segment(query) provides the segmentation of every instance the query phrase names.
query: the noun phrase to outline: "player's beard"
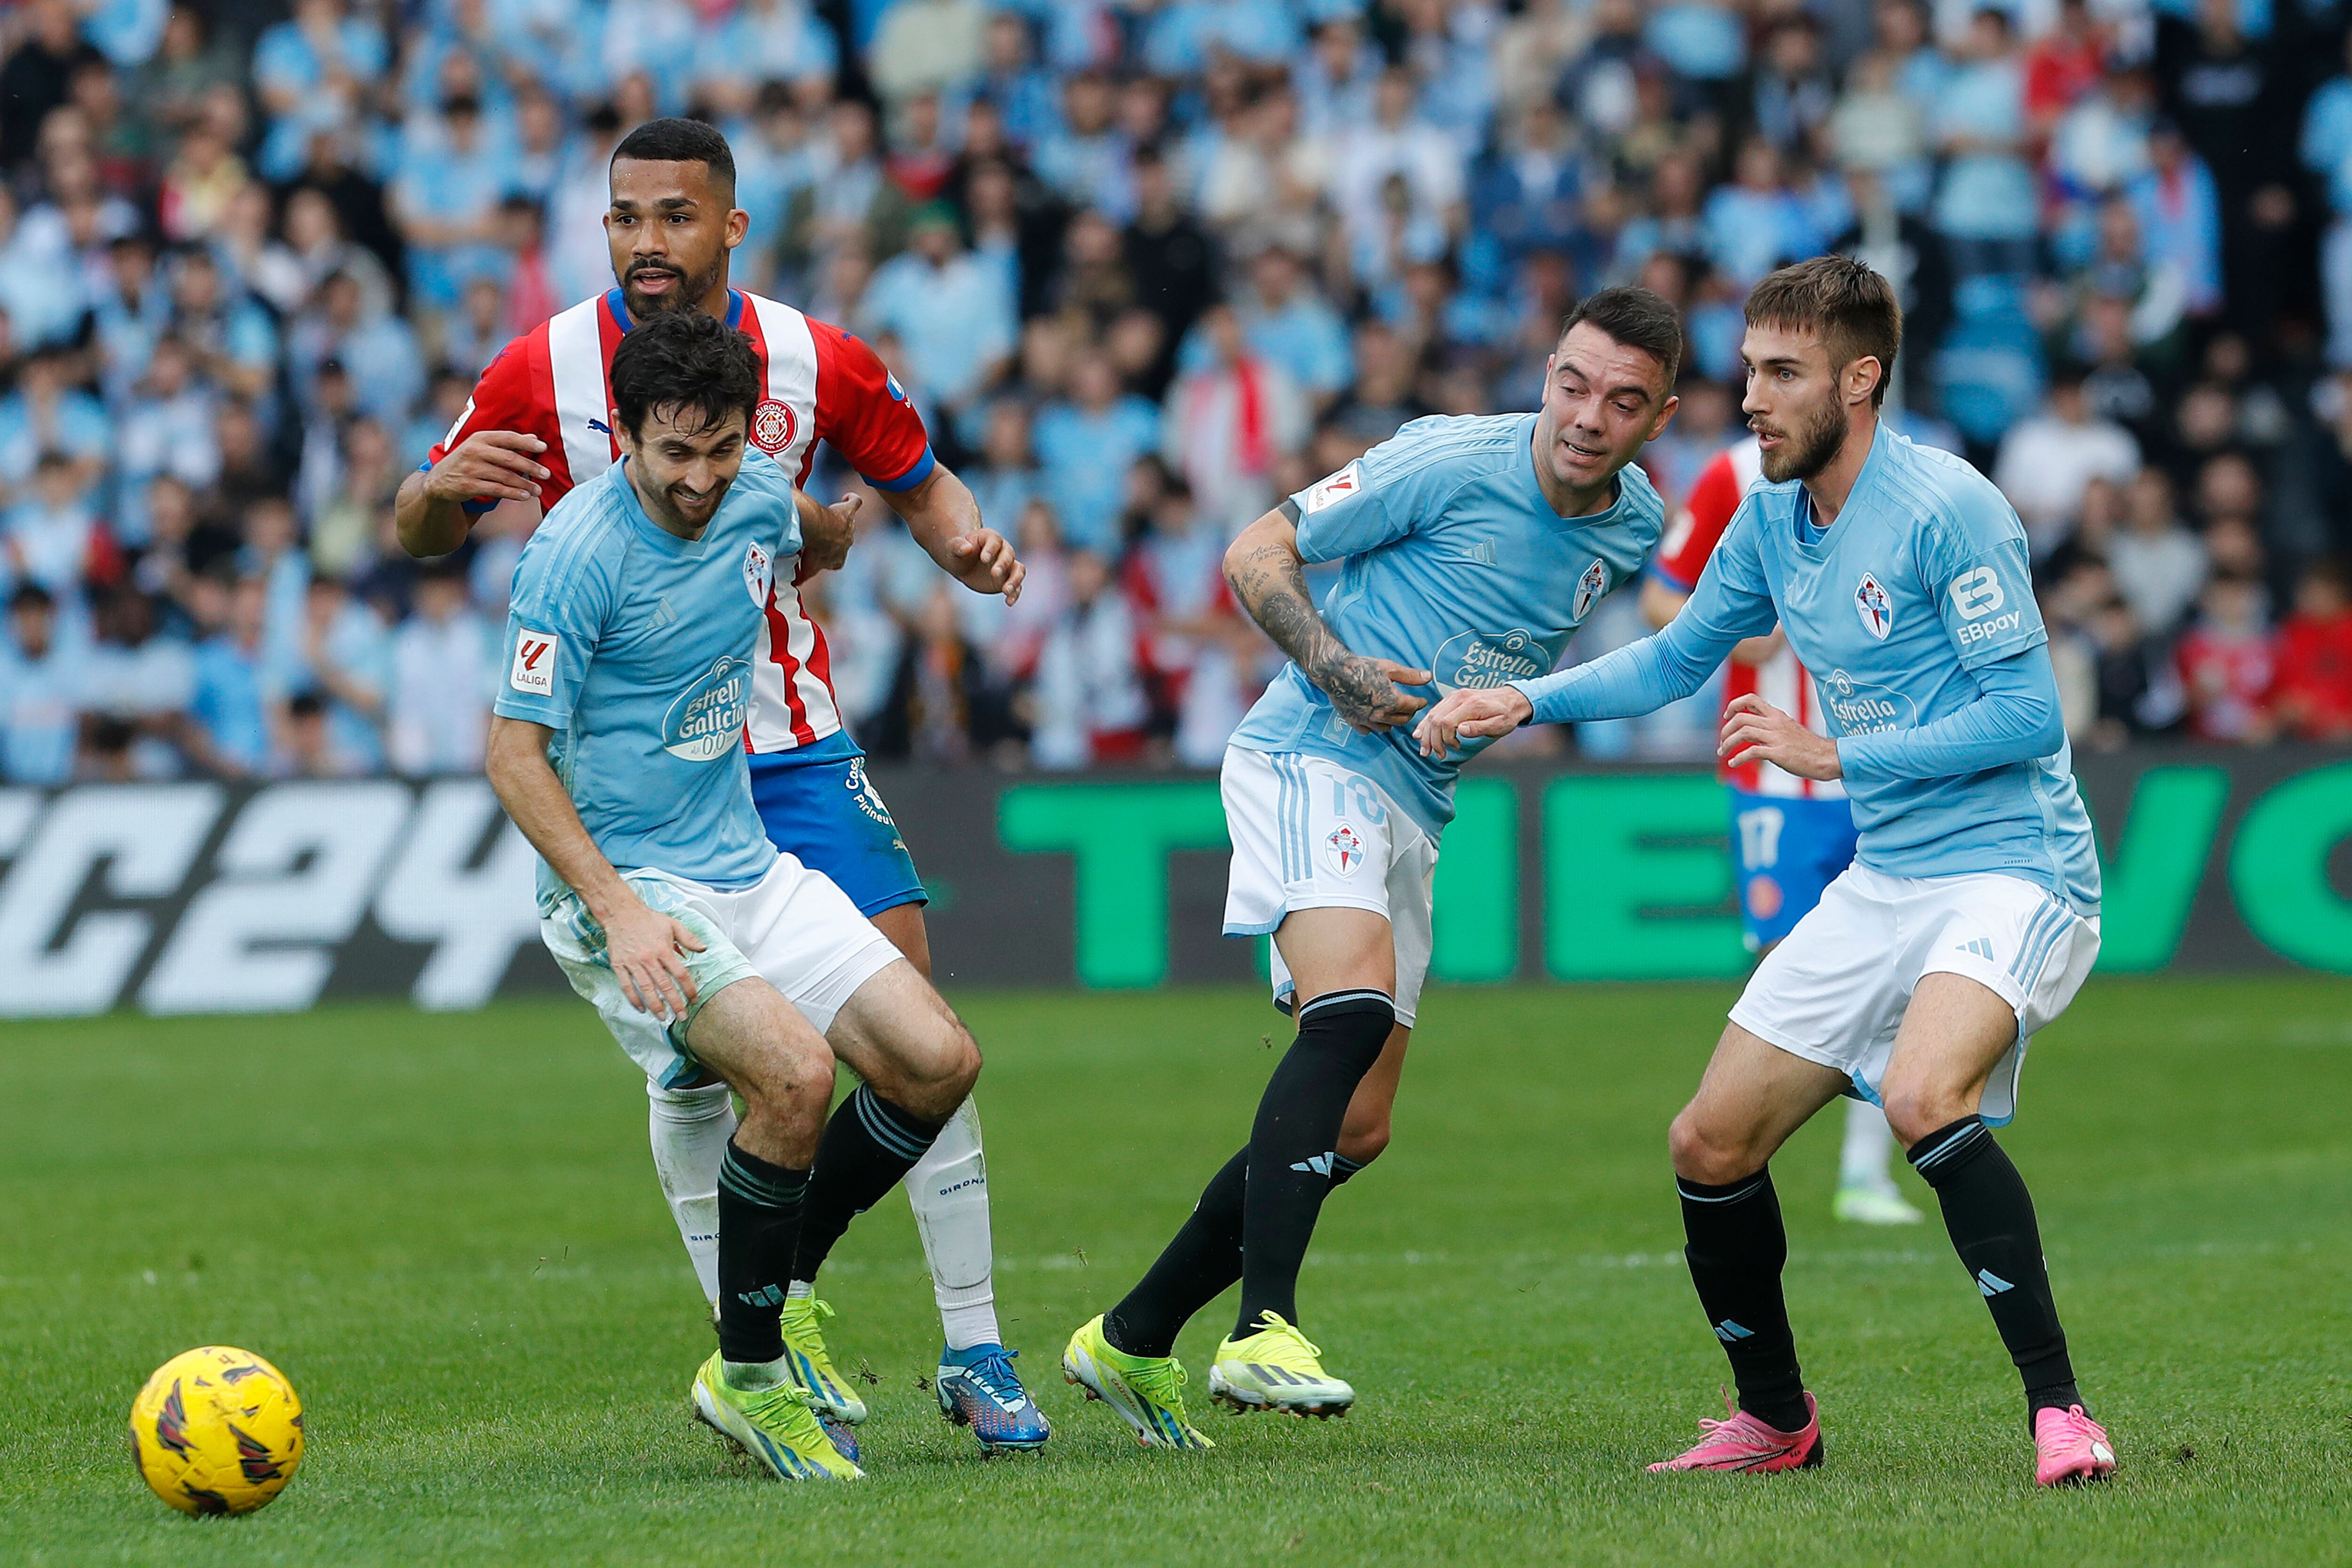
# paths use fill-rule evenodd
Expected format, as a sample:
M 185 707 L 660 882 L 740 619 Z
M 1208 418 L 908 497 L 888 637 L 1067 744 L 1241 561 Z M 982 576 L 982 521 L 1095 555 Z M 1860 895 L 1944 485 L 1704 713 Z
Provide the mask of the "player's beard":
M 641 320 L 653 314 L 677 308 L 696 308 L 718 285 L 725 264 L 723 256 L 700 275 L 688 275 L 673 266 L 656 268 L 633 267 L 623 281 L 624 300 L 633 320 Z M 648 270 L 660 270 L 670 273 L 679 280 L 666 294 L 655 297 L 642 295 L 632 284 L 638 273 Z
M 1811 479 L 1840 456 L 1847 431 L 1842 408 L 1833 401 L 1826 400 L 1795 429 L 1785 432 L 1780 446 L 1761 452 L 1761 470 L 1767 481 L 1777 484 L 1792 479 Z

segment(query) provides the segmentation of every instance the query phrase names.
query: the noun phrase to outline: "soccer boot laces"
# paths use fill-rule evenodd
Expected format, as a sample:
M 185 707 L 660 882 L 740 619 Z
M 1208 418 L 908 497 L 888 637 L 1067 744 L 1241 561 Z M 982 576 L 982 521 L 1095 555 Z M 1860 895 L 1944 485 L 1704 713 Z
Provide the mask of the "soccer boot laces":
M 1011 1362 L 1019 1354 L 993 1343 L 961 1350 L 943 1348 L 933 1385 L 942 1416 L 955 1425 L 969 1427 L 983 1449 L 991 1452 L 1034 1449 L 1042 1447 L 1052 1434 L 1049 1422 L 1024 1386 Z
M 1188 1376 L 1177 1358 L 1139 1356 L 1118 1351 L 1103 1336 L 1103 1319 L 1099 1314 L 1075 1332 L 1061 1361 L 1066 1381 L 1081 1388 L 1088 1400 L 1103 1402 L 1130 1425 L 1142 1446 L 1203 1450 L 1215 1445 L 1188 1422 L 1183 1393 Z
M 849 1388 L 832 1363 L 824 1343 L 821 1323 L 836 1314 L 828 1303 L 812 1297 L 788 1298 L 783 1304 L 781 1322 L 789 1365 L 795 1382 L 808 1394 L 814 1407 L 835 1421 L 853 1426 L 865 1421 L 868 1408 Z
M 722 1357 L 715 1352 L 698 1372 L 690 1396 L 695 1415 L 779 1479 L 792 1480 L 861 1479 L 865 1472 L 835 1448 L 820 1425 L 805 1390 L 789 1382 L 756 1390 L 737 1389 L 726 1383 Z
M 1320 1349 L 1279 1315 L 1268 1310 L 1259 1315 L 1257 1332 L 1240 1339 L 1228 1339 L 1220 1344 L 1209 1376 L 1212 1398 L 1238 1411 L 1269 1409 L 1321 1418 L 1345 1415 L 1356 1399 L 1351 1385 L 1327 1374 L 1319 1363 Z

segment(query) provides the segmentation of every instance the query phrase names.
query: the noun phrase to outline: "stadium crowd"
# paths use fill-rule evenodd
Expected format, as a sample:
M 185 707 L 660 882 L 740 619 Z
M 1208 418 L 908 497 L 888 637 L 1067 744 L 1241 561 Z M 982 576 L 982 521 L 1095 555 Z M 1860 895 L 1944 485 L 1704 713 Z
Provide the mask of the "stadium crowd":
M 1062 768 L 1148 759 L 1211 765 L 1276 657 L 1223 591 L 1218 561 L 1234 529 L 1421 414 L 1535 407 L 1552 331 L 1573 298 L 1607 281 L 1646 283 L 1686 312 L 1683 412 L 1646 462 L 1670 506 L 1738 430 L 1738 351 L 1744 290 L 1781 259 L 1848 248 L 1895 277 L 1909 311 L 1898 423 L 1992 473 L 2026 520 L 2076 740 L 2352 738 L 2352 13 L 2323 0 L 18 0 L 0 15 L 0 765 L 10 780 L 448 771 L 477 768 L 518 528 L 495 521 L 446 561 L 409 561 L 390 530 L 392 492 L 465 405 L 471 381 L 507 340 L 611 282 L 600 219 L 608 152 L 629 124 L 690 111 L 730 133 L 751 228 L 733 280 L 859 331 L 897 371 L 950 462 L 1030 563 L 1030 591 L 1012 610 L 949 584 L 880 504 L 866 505 L 848 569 L 809 585 L 853 732 L 876 755 Z M 1518 739 L 1596 755 L 1707 755 L 1713 717 L 1703 697 L 1657 720 Z M 1585 655 L 1643 630 L 1622 594 L 1580 643 Z M 856 483 L 820 459 L 819 494 Z

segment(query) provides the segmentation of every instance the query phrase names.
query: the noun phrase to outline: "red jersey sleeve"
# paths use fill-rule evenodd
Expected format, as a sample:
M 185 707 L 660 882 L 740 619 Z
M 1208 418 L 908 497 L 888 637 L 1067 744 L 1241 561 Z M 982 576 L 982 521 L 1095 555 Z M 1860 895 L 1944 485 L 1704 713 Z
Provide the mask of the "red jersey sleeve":
M 1727 451 L 1709 462 L 1694 486 L 1651 564 L 1651 571 L 1668 585 L 1685 594 L 1693 591 L 1712 552 L 1742 499 L 1741 486 L 1730 454 Z
M 837 327 L 811 319 L 806 322 L 814 344 L 817 367 L 814 435 L 830 444 L 862 477 L 884 491 L 906 491 L 928 478 L 936 464 L 922 421 L 904 392 L 868 345 Z
M 463 413 L 429 453 L 423 467 L 433 467 L 473 434 L 484 431 L 511 431 L 537 435 L 547 446 L 537 458 L 551 474 L 541 488 L 541 509 L 551 509 L 572 486 L 548 377 L 531 373 L 533 338 L 543 338 L 543 329 L 510 341 L 481 373 Z M 487 497 L 463 503 L 466 512 L 478 517 L 496 507 L 497 500 Z

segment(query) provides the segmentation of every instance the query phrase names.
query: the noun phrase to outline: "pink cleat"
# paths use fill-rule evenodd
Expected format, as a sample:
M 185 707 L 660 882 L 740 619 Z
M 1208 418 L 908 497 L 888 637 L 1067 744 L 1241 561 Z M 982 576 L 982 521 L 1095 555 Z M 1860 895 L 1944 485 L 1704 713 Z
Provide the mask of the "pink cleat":
M 2081 1405 L 2063 1410 L 2047 1406 L 2035 1414 L 2034 1437 L 2037 1452 L 2036 1484 L 2045 1487 L 2083 1482 L 2104 1478 L 2115 1472 L 2118 1462 L 2103 1427 L 2089 1418 Z
M 1823 1448 L 1815 1398 L 1809 1393 L 1805 1396 L 1808 1421 L 1802 1429 L 1784 1433 L 1737 1407 L 1736 1400 L 1727 1393 L 1727 1420 L 1701 1419 L 1704 1437 L 1696 1446 L 1674 1458 L 1648 1465 L 1648 1471 L 1712 1470 L 1765 1472 L 1816 1468 L 1822 1463 Z

